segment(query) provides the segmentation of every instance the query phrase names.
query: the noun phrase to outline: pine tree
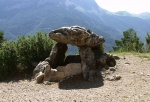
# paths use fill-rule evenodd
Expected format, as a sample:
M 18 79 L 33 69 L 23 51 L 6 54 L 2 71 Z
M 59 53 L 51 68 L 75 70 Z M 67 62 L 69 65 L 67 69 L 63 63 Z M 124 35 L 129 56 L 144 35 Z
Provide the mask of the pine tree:
M 149 52 L 150 52 L 150 36 L 148 32 L 146 38 L 145 36 L 146 40 L 146 51 Z
M 115 40 L 116 46 L 113 47 L 114 51 L 119 51 L 124 52 L 122 51 L 131 52 L 131 51 L 138 52 L 142 52 L 143 51 L 143 47 L 144 43 L 141 41 L 139 39 L 136 33 L 133 29 L 129 29 L 125 31 L 124 30 L 123 35 L 124 37 L 120 39 L 122 40 Z

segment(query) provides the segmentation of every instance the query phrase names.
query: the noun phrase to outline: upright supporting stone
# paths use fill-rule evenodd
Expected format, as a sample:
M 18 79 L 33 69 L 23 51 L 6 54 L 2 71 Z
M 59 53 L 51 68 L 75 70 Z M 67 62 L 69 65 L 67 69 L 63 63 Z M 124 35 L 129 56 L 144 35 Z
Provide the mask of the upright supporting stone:
M 91 48 L 89 47 L 84 46 L 79 48 L 81 49 L 79 50 L 81 58 L 81 63 L 83 74 L 83 76 L 85 80 L 89 80 L 92 81 L 93 77 L 93 73 L 96 69 L 96 65 L 95 54 L 93 53 Z
M 62 66 L 64 64 L 65 54 L 68 48 L 66 44 L 58 43 L 55 45 L 54 45 L 51 51 L 50 55 L 48 59 L 49 63 L 52 68 L 56 68 L 58 66 Z

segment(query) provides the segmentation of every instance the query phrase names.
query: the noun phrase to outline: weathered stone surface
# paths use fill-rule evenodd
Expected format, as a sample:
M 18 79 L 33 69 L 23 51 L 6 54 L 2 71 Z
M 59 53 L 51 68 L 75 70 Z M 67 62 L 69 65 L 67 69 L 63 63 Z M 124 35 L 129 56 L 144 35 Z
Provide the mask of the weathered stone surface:
M 38 76 L 40 72 L 43 72 L 47 65 L 48 67 L 49 63 L 47 61 L 43 61 L 39 63 L 33 71 L 33 77 L 34 77 Z
M 77 75 L 82 73 L 81 64 L 79 63 L 69 63 L 71 64 L 67 64 L 66 66 L 59 66 L 56 68 L 58 72 L 64 72 L 64 76 L 67 77 L 74 76 L 72 75 Z
M 99 68 L 104 68 L 105 67 L 108 69 L 110 67 L 114 67 L 116 64 L 115 58 L 110 54 L 107 54 L 105 53 L 103 54 L 99 57 L 96 59 L 97 66 L 101 67 Z M 108 66 L 108 67 L 107 67 L 107 66 Z
M 45 74 L 41 72 L 39 72 L 38 76 L 36 78 L 36 83 L 42 83 L 44 78 L 44 76 Z
M 51 68 L 50 65 L 44 66 L 43 65 L 44 69 L 43 67 L 44 70 L 39 72 L 38 74 L 35 78 L 37 83 L 40 83 L 44 81 L 59 81 L 67 77 L 74 76 L 72 75 L 77 75 L 82 73 L 81 66 L 81 64 L 79 63 L 69 63 L 71 64 L 67 64 L 66 66 L 59 66 L 55 69 Z
M 92 70 L 96 70 L 96 65 L 95 54 L 93 53 L 91 48 L 89 47 L 83 46 L 82 48 L 81 46 L 79 52 L 82 60 L 81 61 L 82 70 L 84 79 L 89 80 L 87 79 L 91 79 L 93 78 L 89 78 L 89 74 L 91 70 L 94 71 Z
M 66 44 L 58 43 L 55 45 L 54 45 L 51 51 L 49 58 L 45 59 L 48 60 L 50 65 L 52 68 L 57 68 L 55 67 L 64 65 L 65 54 L 68 48 Z
M 38 64 L 34 71 L 34 73 L 36 73 L 37 74 L 36 79 L 38 83 L 44 81 L 58 81 L 64 78 L 69 77 L 73 75 L 81 74 L 82 73 L 85 80 L 93 81 L 98 71 L 100 71 L 102 68 L 109 69 L 109 67 L 114 67 L 116 64 L 115 58 L 112 55 L 108 54 L 104 54 L 103 49 L 102 43 L 106 42 L 105 41 L 103 37 L 99 36 L 92 32 L 91 31 L 79 26 L 72 26 L 70 27 L 63 27 L 59 29 L 51 31 L 49 35 L 53 40 L 57 41 L 56 45 L 54 45 L 52 49 L 49 57 L 45 59 L 46 60 L 39 64 Z M 67 56 L 65 59 L 65 54 L 67 50 L 68 49 L 67 44 L 71 44 L 77 46 L 78 46 L 80 55 L 73 55 Z
M 115 60 L 119 60 L 120 58 L 120 57 L 116 55 L 114 56 Z
M 107 57 L 106 62 L 109 67 L 114 67 L 116 65 L 116 61 L 113 55 L 109 54 L 107 54 Z
M 63 27 L 59 29 L 54 30 L 49 33 L 50 38 L 58 42 L 60 42 L 66 44 L 71 44 L 77 46 L 86 46 L 93 47 L 98 46 L 105 42 L 104 38 L 92 32 L 91 31 L 79 26 L 72 26 L 70 27 Z

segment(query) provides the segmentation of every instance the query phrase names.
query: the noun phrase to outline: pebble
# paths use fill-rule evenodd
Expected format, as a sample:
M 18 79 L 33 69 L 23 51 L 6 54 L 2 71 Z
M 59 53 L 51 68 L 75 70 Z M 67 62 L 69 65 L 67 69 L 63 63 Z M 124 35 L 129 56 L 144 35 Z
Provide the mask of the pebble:
M 106 80 L 111 81 L 116 81 L 121 79 L 121 76 L 117 75 L 113 75 L 115 76 L 108 76 L 106 79 Z

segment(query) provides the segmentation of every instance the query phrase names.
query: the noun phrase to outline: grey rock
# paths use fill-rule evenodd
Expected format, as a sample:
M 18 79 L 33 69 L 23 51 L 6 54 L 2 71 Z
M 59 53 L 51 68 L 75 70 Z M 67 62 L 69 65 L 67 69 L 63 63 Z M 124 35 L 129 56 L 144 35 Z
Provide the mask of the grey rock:
M 107 71 L 109 68 L 110 67 L 114 67 L 116 65 L 116 61 L 114 57 L 110 54 L 105 53 L 103 54 L 99 57 L 96 59 L 97 66 L 102 66 L 99 68 L 105 68 Z
M 39 83 L 44 82 L 44 84 L 46 80 L 46 82 L 48 81 L 52 82 L 56 81 L 60 81 L 64 79 L 65 78 L 70 77 L 74 75 L 77 75 L 82 73 L 81 66 L 81 64 L 79 63 L 71 63 L 65 66 L 59 66 L 55 69 L 51 68 L 50 65 L 48 65 L 46 66 L 44 71 L 43 72 L 39 72 L 37 76 L 35 78 L 37 83 Z
M 89 74 L 91 69 L 92 70 L 96 70 L 96 62 L 95 55 L 90 47 L 82 46 L 84 47 L 80 47 L 79 54 L 80 52 L 81 60 L 82 71 L 83 73 L 84 79 L 88 80 Z M 91 75 L 90 77 L 92 77 Z
M 57 68 L 55 67 L 64 65 L 65 55 L 66 52 L 68 48 L 66 44 L 63 44 L 58 42 L 56 45 L 54 45 L 51 51 L 49 58 L 45 59 L 48 60 L 50 65 L 52 68 Z
M 49 63 L 46 61 L 41 61 L 36 67 L 33 71 L 33 76 L 34 78 L 39 75 L 40 72 L 43 72 L 47 65 L 48 67 Z
M 38 76 L 36 78 L 36 83 L 42 83 L 44 78 L 44 73 L 40 72 L 39 72 Z
M 57 72 L 63 72 L 64 74 L 65 79 L 66 77 L 70 77 L 74 75 L 77 75 L 82 73 L 81 64 L 82 63 L 69 63 L 71 64 L 67 64 L 66 66 L 59 66 L 56 68 Z
M 120 57 L 116 55 L 113 57 L 117 60 L 121 59 L 120 58 Z
M 100 71 L 102 68 L 109 69 L 109 67 L 114 67 L 116 64 L 115 58 L 110 54 L 107 54 L 103 52 L 103 48 L 102 45 L 105 41 L 103 37 L 99 36 L 91 31 L 79 26 L 73 26 L 69 27 L 63 27 L 59 29 L 54 30 L 49 33 L 50 38 L 58 42 L 54 45 L 48 58 L 44 59 L 46 60 L 38 64 L 33 72 L 36 79 L 39 79 L 38 82 L 45 81 L 57 81 L 61 79 L 82 73 L 85 80 L 92 81 L 94 80 L 96 75 L 97 75 L 97 71 Z M 65 59 L 65 55 L 67 50 L 68 49 L 67 44 L 71 44 L 77 46 L 79 49 L 79 55 L 77 55 L 67 56 Z M 44 74 L 44 78 L 43 80 L 43 76 Z
M 105 41 L 103 37 L 98 35 L 94 33 L 89 30 L 85 29 L 84 27 L 76 26 L 72 26 L 70 27 L 63 27 L 59 29 L 54 30 L 49 33 L 50 38 L 58 42 L 60 42 L 64 44 L 71 44 L 77 46 L 86 46 L 93 47 L 98 46 L 105 42 Z

